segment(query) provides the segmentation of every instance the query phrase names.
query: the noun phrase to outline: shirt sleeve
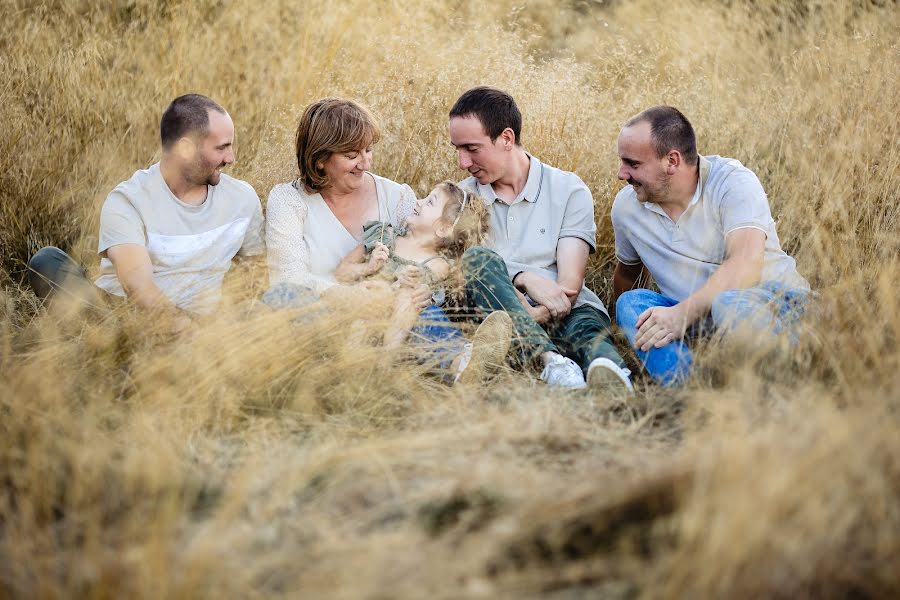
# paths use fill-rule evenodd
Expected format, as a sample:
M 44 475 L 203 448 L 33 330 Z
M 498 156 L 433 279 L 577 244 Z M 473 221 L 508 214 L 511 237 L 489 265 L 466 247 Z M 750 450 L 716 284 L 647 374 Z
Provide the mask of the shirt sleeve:
M 264 223 L 261 205 L 259 199 L 253 191 L 255 201 L 254 205 L 252 218 L 244 238 L 243 243 L 238 253 L 241 256 L 257 256 L 263 254 L 266 248 L 264 237 Z
M 310 287 L 315 293 L 320 294 L 335 283 L 325 278 L 319 277 L 311 273 L 308 247 L 303 237 L 305 222 L 309 207 L 288 184 L 274 187 L 268 196 L 265 243 L 268 249 L 267 256 L 271 287 L 280 283 L 293 283 Z
M 770 211 L 767 198 L 762 186 L 755 174 L 748 170 L 743 170 L 733 174 L 729 177 L 722 193 L 719 209 L 723 235 L 726 236 L 737 229 L 746 228 L 756 228 L 768 234 L 768 230 L 773 220 Z
M 589 189 L 578 179 L 578 185 L 571 193 L 566 206 L 562 221 L 559 238 L 574 237 L 581 239 L 587 243 L 592 254 L 596 249 L 596 224 L 594 220 L 594 212 L 593 199 Z
M 626 210 L 624 204 L 625 200 L 621 191 L 615 198 L 611 211 L 611 219 L 614 231 L 615 245 L 615 254 L 618 261 L 627 265 L 636 265 L 642 262 L 637 252 L 634 248 L 628 236 L 627 215 L 623 214 Z
M 146 235 L 144 223 L 138 211 L 124 195 L 114 190 L 106 199 L 101 210 L 98 253 L 104 256 L 109 247 L 124 244 L 134 244 L 146 246 Z

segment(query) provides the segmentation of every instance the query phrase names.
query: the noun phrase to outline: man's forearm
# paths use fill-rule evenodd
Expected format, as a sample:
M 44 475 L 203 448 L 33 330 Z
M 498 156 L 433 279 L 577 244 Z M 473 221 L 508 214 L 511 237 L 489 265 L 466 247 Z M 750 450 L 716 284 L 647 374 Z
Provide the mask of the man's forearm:
M 736 257 L 726 259 L 710 277 L 707 282 L 687 298 L 678 303 L 684 307 L 689 325 L 695 323 L 709 314 L 713 301 L 717 295 L 727 290 L 748 288 L 758 284 L 760 279 L 761 265 L 757 262 Z

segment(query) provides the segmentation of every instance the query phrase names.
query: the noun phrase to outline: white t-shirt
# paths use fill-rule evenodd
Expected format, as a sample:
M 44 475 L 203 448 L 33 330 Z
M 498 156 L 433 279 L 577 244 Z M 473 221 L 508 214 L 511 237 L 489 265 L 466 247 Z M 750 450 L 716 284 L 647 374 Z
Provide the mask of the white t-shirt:
M 762 282 L 777 281 L 793 288 L 808 289 L 810 284 L 797 272 L 795 261 L 781 249 L 775 226 L 764 190 L 756 175 L 736 160 L 717 156 L 700 156 L 700 180 L 693 199 L 684 213 L 674 223 L 657 203 L 639 202 L 632 186 L 628 185 L 617 194 L 612 207 L 612 222 L 615 234 L 616 257 L 622 263 L 632 265 L 642 263 L 653 276 L 662 294 L 681 302 L 702 286 L 725 259 L 727 235 L 740 228 L 756 228 L 766 233 Z
M 247 183 L 222 174 L 219 184 L 208 187 L 208 196 L 202 204 L 195 206 L 180 201 L 169 189 L 157 163 L 145 170 L 139 170 L 128 180 L 119 184 L 108 196 L 101 211 L 99 244 L 98 251 L 101 257 L 101 273 L 95 282 L 98 287 L 116 296 L 126 296 L 114 268 L 105 253 L 110 247 L 122 244 L 137 244 L 147 248 L 154 269 L 153 281 L 177 308 L 206 315 L 214 311 L 220 299 L 222 281 L 235 255 L 250 256 L 263 254 L 265 250 L 261 204 L 253 188 Z

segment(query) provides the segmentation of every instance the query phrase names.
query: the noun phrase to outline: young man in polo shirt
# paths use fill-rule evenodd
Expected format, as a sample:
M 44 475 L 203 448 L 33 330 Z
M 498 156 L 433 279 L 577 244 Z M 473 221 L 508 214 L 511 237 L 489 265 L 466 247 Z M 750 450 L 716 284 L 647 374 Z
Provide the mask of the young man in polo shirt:
M 613 276 L 617 320 L 652 377 L 666 386 L 681 383 L 689 374 L 693 356 L 682 338 L 712 328 L 732 328 L 743 321 L 760 330 L 782 331 L 797 319 L 809 293 L 809 284 L 796 272 L 795 261 L 781 249 L 766 195 L 756 175 L 736 160 L 717 156 L 698 156 L 694 131 L 688 119 L 674 107 L 660 106 L 649 108 L 627 122 L 618 137 L 619 178 L 629 184 L 618 193 L 611 209 L 618 263 Z M 635 289 L 644 270 L 654 278 L 662 294 L 645 289 Z
M 235 256 L 258 256 L 264 254 L 263 221 L 260 200 L 251 186 L 221 172 L 233 162 L 234 125 L 228 113 L 212 99 L 194 93 L 176 98 L 163 113 L 160 126 L 162 153 L 160 161 L 119 184 L 108 196 L 101 211 L 99 239 L 100 275 L 92 286 L 81 267 L 63 251 L 53 247 L 42 248 L 29 262 L 29 281 L 39 297 L 61 292 L 86 299 L 90 304 L 103 305 L 108 297 L 120 297 L 142 307 L 161 309 L 174 317 L 176 330 L 188 324 L 191 316 L 211 313 L 218 304 L 223 279 Z
M 459 185 L 482 196 L 492 215 L 491 250 L 479 247 L 469 250 L 463 257 L 468 299 L 481 314 L 503 309 L 512 317 L 518 354 L 526 361 L 539 358 L 543 366 L 541 378 L 552 385 L 573 388 L 592 386 L 610 385 L 631 391 L 629 373 L 611 341 L 609 330 L 610 320 L 602 301 L 583 284 L 589 253 L 595 251 L 595 229 L 592 194 L 577 175 L 554 168 L 527 154 L 521 145 L 521 115 L 511 95 L 490 87 L 476 87 L 464 93 L 450 111 L 449 134 L 458 154 L 459 166 L 471 175 Z

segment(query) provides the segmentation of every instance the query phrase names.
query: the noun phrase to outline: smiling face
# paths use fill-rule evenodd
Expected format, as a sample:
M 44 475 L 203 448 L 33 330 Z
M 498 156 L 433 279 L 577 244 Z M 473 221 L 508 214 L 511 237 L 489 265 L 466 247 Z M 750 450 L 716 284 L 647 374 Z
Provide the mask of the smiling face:
M 493 183 L 505 175 L 510 159 L 509 149 L 515 144 L 511 130 L 507 129 L 492 142 L 479 119 L 473 115 L 450 118 L 449 128 L 450 140 L 457 151 L 459 168 L 466 171 L 477 179 L 480 184 L 485 185 Z
M 216 186 L 220 180 L 222 169 L 234 162 L 233 144 L 234 138 L 234 126 L 229 114 L 210 110 L 208 114 L 209 125 L 205 135 L 200 134 L 193 140 L 194 148 L 194 156 L 188 168 L 189 175 L 188 180 L 200 185 Z
M 449 196 L 439 188 L 435 188 L 427 197 L 417 200 L 412 212 L 407 219 L 407 227 L 414 232 L 430 232 L 436 235 L 444 224 L 442 219 Z
M 372 148 L 368 147 L 362 149 L 340 152 L 333 152 L 328 158 L 316 166 L 324 173 L 328 181 L 327 188 L 344 193 L 348 193 L 357 189 L 362 185 L 365 172 L 371 168 Z
M 651 127 L 649 122 L 643 121 L 632 126 L 623 128 L 619 136 L 617 145 L 620 165 L 617 175 L 619 179 L 631 184 L 639 200 L 643 202 L 663 202 L 668 199 L 670 184 L 670 176 L 667 170 L 668 157 L 658 157 L 651 138 Z

